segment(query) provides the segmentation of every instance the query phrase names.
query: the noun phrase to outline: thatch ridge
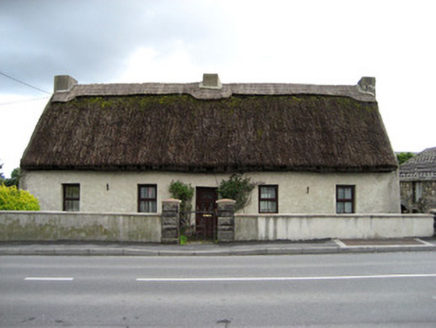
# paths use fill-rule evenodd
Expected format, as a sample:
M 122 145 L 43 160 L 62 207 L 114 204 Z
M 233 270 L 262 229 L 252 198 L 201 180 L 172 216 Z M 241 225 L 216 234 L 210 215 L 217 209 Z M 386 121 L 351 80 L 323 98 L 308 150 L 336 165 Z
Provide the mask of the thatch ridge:
M 50 102 L 42 116 L 21 162 L 22 168 L 27 170 L 64 169 L 99 170 L 158 170 L 192 172 L 300 171 L 331 172 L 382 172 L 394 170 L 398 167 L 375 101 L 364 102 L 343 96 L 300 95 L 236 95 L 220 99 L 200 100 L 185 94 L 167 94 L 162 95 L 100 96 L 81 96 L 67 102 Z
M 271 96 L 284 95 L 311 95 L 344 96 L 349 97 L 360 101 L 375 102 L 375 95 L 369 92 L 366 92 L 357 85 L 324 85 L 302 84 L 270 83 L 235 83 L 223 84 L 221 88 L 212 89 L 208 88 L 201 88 L 199 83 L 142 83 L 124 84 L 117 83 L 113 84 L 104 84 L 74 85 L 69 91 L 55 92 L 52 102 L 69 102 L 77 97 L 90 96 L 120 96 L 143 95 L 162 95 L 181 94 L 190 95 L 197 99 L 219 99 L 228 98 L 234 95 L 267 95 Z

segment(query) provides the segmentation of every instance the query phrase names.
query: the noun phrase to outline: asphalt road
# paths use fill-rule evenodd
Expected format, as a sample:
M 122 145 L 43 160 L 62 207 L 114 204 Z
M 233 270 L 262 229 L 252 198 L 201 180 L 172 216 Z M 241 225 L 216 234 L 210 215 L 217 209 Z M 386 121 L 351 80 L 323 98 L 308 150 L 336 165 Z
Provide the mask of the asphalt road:
M 0 256 L 0 327 L 233 327 L 287 327 L 291 326 L 334 327 L 436 327 L 436 252 L 420 252 L 416 253 L 398 253 L 279 256 L 219 257 L 88 257 Z

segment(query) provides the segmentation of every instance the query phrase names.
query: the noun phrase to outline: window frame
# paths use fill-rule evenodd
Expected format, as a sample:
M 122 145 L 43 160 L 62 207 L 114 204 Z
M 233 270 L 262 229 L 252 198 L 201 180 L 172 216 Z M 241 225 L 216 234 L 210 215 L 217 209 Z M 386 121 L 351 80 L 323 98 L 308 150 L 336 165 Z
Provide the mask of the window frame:
M 413 202 L 417 204 L 422 197 L 423 193 L 424 185 L 422 181 L 413 181 L 412 184 L 412 188 L 413 188 L 412 192 L 413 196 Z
M 356 186 L 354 185 L 336 185 L 336 201 L 335 205 L 336 209 L 336 214 L 353 214 L 357 211 L 355 211 L 356 193 Z M 342 189 L 351 189 L 351 198 L 339 198 L 339 190 Z M 344 203 L 342 204 L 351 203 L 351 212 L 346 212 L 345 209 L 345 204 L 344 207 L 344 212 L 338 212 L 338 203 Z
M 72 212 L 80 212 L 80 200 L 81 192 L 80 183 L 64 183 L 66 184 L 62 184 L 63 192 L 63 211 Z M 67 197 L 67 189 L 70 187 L 77 187 L 78 189 L 78 197 Z M 78 203 L 78 210 L 76 211 L 67 209 L 67 202 L 70 201 L 77 201 Z
M 157 213 L 157 203 L 158 205 L 157 198 L 158 198 L 157 191 L 158 191 L 157 184 L 138 184 L 138 189 L 137 187 L 138 195 L 138 208 L 137 206 L 138 213 Z M 141 203 L 142 201 L 147 202 L 154 201 L 155 203 L 155 208 L 156 210 L 151 212 L 141 211 Z M 141 198 L 141 188 L 150 188 L 150 187 L 154 188 L 155 193 L 155 197 L 153 198 Z
M 278 189 L 278 185 L 273 185 L 269 184 L 271 185 L 259 185 L 258 188 L 258 212 L 261 214 L 274 214 L 279 213 L 279 200 Z M 269 212 L 263 211 L 261 209 L 261 202 L 275 202 L 276 206 L 276 211 L 272 212 L 267 211 Z M 262 198 L 262 188 L 274 188 L 275 190 L 275 198 Z

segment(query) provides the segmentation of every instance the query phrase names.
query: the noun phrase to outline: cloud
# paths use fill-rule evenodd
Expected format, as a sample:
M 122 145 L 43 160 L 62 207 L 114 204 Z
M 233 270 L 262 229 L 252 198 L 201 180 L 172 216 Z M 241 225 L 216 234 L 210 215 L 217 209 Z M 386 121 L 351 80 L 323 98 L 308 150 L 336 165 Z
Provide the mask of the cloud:
M 2 3 L 0 20 L 6 19 L 9 23 L 7 31 L 2 31 L 3 40 L 9 46 L 0 51 L 0 62 L 7 63 L 8 73 L 48 89 L 54 75 L 69 74 L 80 76 L 88 80 L 98 79 L 105 80 L 118 73 L 119 61 L 129 52 L 130 46 L 136 42 L 127 32 L 141 30 L 138 26 L 140 20 L 134 6 L 111 1 L 14 1 Z M 132 17 L 126 21 L 120 26 L 120 17 Z
M 0 133 L 0 164 L 4 164 L 0 172 L 4 173 L 4 177 L 10 177 L 12 170 L 19 166 L 20 160 L 33 132 L 36 123 L 42 113 L 44 107 L 48 100 L 49 96 L 45 96 L 36 98 L 31 98 L 23 96 L 11 95 L 2 95 L 0 98 L 0 120 L 1 124 Z
M 182 42 L 176 42 L 168 52 L 163 53 L 152 47 L 143 47 L 139 48 L 128 58 L 126 67 L 124 72 L 119 79 L 120 82 L 128 83 L 155 82 L 174 82 L 179 83 L 201 81 L 201 68 L 192 63 L 192 59 Z
M 217 60 L 225 57 L 225 50 L 229 45 L 222 32 L 230 26 L 221 21 L 223 10 L 216 2 L 200 1 L 110 1 L 67 0 L 65 1 L 21 1 L 1 2 L 0 20 L 8 23 L 0 31 L 4 43 L 8 45 L 0 50 L 0 63 L 7 63 L 7 68 L 1 67 L 10 75 L 47 89 L 51 89 L 53 75 L 68 74 L 74 76 L 81 81 L 90 83 L 111 81 L 124 74 L 126 59 L 131 58 L 140 48 L 152 48 L 165 56 L 174 49 L 174 45 L 182 40 L 194 61 L 200 64 Z M 20 86 L 0 78 L 0 88 L 19 93 L 28 92 Z

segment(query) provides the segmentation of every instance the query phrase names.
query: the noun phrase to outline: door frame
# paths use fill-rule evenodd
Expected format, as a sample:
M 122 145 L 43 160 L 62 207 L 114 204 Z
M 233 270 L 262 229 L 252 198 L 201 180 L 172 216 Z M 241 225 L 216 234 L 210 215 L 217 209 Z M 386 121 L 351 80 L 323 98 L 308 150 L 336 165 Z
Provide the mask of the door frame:
M 217 187 L 203 187 L 199 186 L 201 187 L 196 187 L 195 208 L 195 218 L 196 230 L 197 234 L 203 234 L 203 238 L 216 238 L 217 224 L 217 206 L 216 201 L 218 200 L 218 196 Z M 201 196 L 206 193 L 212 194 L 212 198 L 210 198 L 209 205 L 207 209 L 201 208 L 201 204 L 206 200 Z

